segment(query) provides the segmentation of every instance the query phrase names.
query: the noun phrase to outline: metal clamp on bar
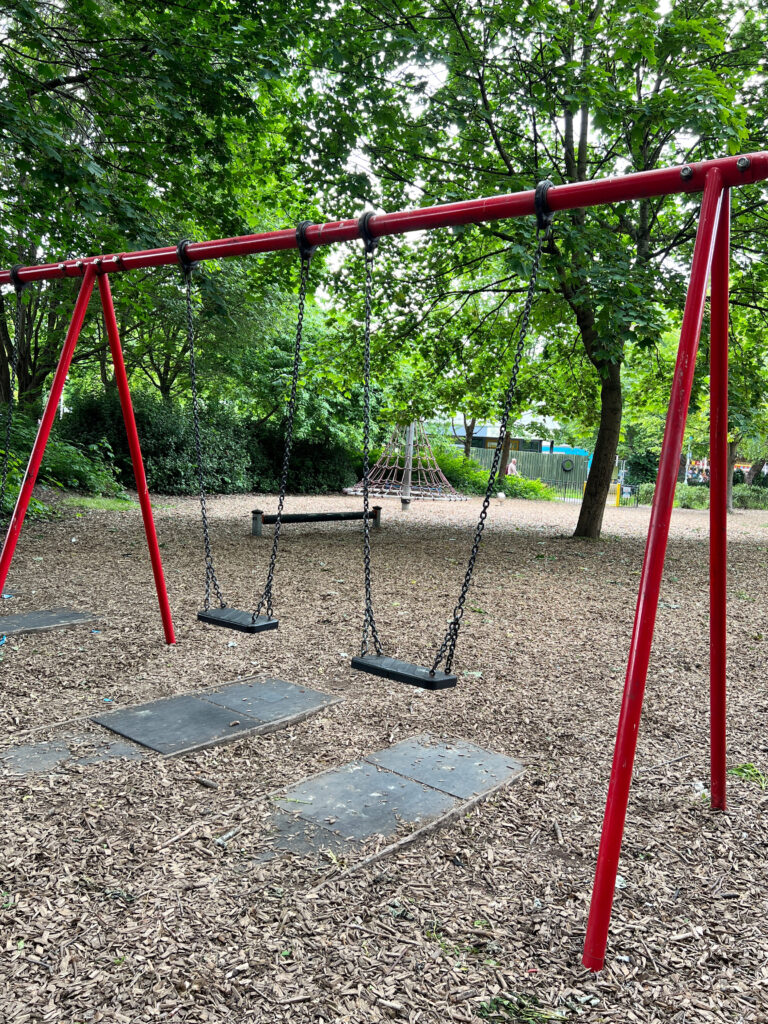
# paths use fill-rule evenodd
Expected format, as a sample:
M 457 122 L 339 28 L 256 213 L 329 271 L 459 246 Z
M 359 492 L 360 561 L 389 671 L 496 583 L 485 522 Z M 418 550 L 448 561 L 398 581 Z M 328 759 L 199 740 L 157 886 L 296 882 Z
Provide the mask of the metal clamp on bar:
M 185 278 L 190 277 L 200 264 L 190 259 L 187 251 L 188 247 L 192 240 L 187 237 L 178 242 L 176 249 L 177 258 L 181 267 Z M 122 256 L 118 258 L 122 260 Z
M 312 221 L 306 220 L 299 223 L 296 230 L 296 239 L 301 258 L 303 260 L 310 261 L 317 248 L 317 245 L 312 245 L 308 242 L 307 235 L 307 229 L 313 225 Z
M 554 218 L 554 213 L 549 207 L 547 200 L 547 194 L 550 188 L 554 187 L 553 181 L 546 179 L 537 184 L 534 195 L 534 201 L 537 224 L 537 231 L 549 232 Z
M 379 242 L 378 238 L 373 236 L 370 229 L 370 220 L 376 215 L 371 211 L 366 211 L 358 220 L 358 230 L 360 238 L 363 240 L 365 253 L 371 255 L 376 252 Z

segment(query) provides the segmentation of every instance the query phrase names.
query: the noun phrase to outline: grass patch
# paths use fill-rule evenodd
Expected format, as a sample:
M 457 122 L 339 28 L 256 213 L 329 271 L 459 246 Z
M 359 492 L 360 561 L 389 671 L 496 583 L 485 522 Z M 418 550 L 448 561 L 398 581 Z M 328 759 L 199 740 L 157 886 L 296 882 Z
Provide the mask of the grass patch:
M 754 763 L 745 763 L 736 766 L 728 770 L 727 774 L 749 782 L 754 782 L 764 791 L 768 786 L 768 778 Z
M 547 1022 L 564 1021 L 564 1015 L 544 1008 L 535 997 L 526 997 L 514 994 L 504 997 L 498 996 L 479 1005 L 477 1014 L 481 1019 L 494 1022 L 503 1022 L 516 1021 L 525 1024 L 541 1024 Z
M 135 509 L 140 507 L 138 502 L 127 498 L 120 498 L 77 496 L 64 498 L 62 504 L 68 507 L 87 510 L 120 511 Z

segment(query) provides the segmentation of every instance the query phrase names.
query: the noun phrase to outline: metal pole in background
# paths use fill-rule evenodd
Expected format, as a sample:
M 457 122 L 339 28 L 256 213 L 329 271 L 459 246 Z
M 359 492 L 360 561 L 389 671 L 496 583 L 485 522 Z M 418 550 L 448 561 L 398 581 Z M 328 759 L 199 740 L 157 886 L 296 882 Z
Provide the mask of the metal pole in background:
M 33 491 L 51 429 L 55 419 L 74 351 L 83 325 L 96 274 L 96 264 L 88 264 L 84 269 L 82 282 L 47 402 L 38 430 L 0 556 L 0 593 L 5 584 L 24 519 Z
M 411 501 L 411 493 L 412 477 L 415 425 L 412 421 L 406 429 L 403 480 L 401 488 L 401 511 L 408 511 Z
M 623 696 L 582 962 L 589 970 L 598 971 L 603 967 L 640 721 L 676 482 L 679 470 L 685 424 L 692 386 L 696 356 L 723 188 L 723 177 L 716 168 L 707 177 L 704 192 L 667 419 L 640 583 Z
M 134 474 L 160 609 L 166 643 L 170 645 L 176 642 L 172 618 L 147 484 L 146 477 L 124 361 L 109 280 L 105 273 L 98 277 L 99 288 L 106 329 L 110 347 Z
M 723 199 L 712 265 L 710 380 L 710 607 L 710 776 L 711 808 L 726 810 L 726 628 L 727 539 L 728 449 L 728 394 L 730 199 L 729 190 L 724 190 Z

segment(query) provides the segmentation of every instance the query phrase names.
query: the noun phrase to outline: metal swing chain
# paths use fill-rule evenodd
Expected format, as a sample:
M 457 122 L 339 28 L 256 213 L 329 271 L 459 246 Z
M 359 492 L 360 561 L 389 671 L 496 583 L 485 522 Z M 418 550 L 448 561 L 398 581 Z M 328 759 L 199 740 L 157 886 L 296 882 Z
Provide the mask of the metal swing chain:
M 13 414 L 14 395 L 18 373 L 18 357 L 20 349 L 21 335 L 23 327 L 23 310 L 22 293 L 25 287 L 18 277 L 18 267 L 14 267 L 11 272 L 11 279 L 14 285 L 16 293 L 16 303 L 14 333 L 14 340 L 11 351 L 8 404 L 6 416 L 2 465 L 0 469 L 0 515 L 4 504 L 8 478 L 10 461 L 10 449 Z
M 302 222 L 297 231 L 297 236 L 301 258 L 301 272 L 298 302 L 298 314 L 293 359 L 292 379 L 290 396 L 287 406 L 287 421 L 278 506 L 275 520 L 272 549 L 265 587 L 251 620 L 256 621 L 264 607 L 268 618 L 273 619 L 273 582 L 278 552 L 283 510 L 292 448 L 294 416 L 301 357 L 305 303 L 308 286 L 310 261 L 315 248 L 306 244 L 304 233 L 310 222 Z
M 205 582 L 204 609 L 209 610 L 212 587 L 221 608 L 227 607 L 214 567 L 209 531 L 200 422 L 194 335 L 194 321 L 192 304 L 191 285 L 192 275 L 196 265 L 188 259 L 186 252 L 187 240 L 179 243 L 177 250 L 184 278 L 186 299 L 186 317 L 192 399 L 194 437 L 198 475 L 199 491 L 205 555 Z
M 360 220 L 360 230 L 365 246 L 364 331 L 364 427 L 363 450 L 363 495 L 365 610 L 363 625 L 361 648 L 361 656 L 367 656 L 369 641 L 369 631 L 377 655 L 382 655 L 383 651 L 376 625 L 372 600 L 369 490 L 370 467 L 369 462 L 370 430 L 370 353 L 372 286 L 372 274 L 377 242 L 370 234 L 367 223 L 371 215 L 366 213 Z
M 452 620 L 436 655 L 430 674 L 434 676 L 444 659 L 446 673 L 450 673 L 467 598 L 493 492 L 507 428 L 507 424 L 515 394 L 519 370 L 526 338 L 543 248 L 549 236 L 552 216 L 546 205 L 546 193 L 552 183 L 546 180 L 538 186 L 536 192 L 537 224 L 537 245 L 534 257 L 524 306 L 521 318 L 514 362 L 503 404 L 498 437 L 479 520 L 475 530 L 471 552 L 459 597 L 454 608 Z

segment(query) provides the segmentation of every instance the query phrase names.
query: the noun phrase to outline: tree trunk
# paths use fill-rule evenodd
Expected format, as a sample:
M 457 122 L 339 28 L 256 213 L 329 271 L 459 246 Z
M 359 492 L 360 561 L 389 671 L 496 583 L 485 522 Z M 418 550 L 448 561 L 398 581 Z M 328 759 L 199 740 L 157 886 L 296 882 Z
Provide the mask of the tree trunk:
M 613 474 L 620 433 L 622 410 L 621 364 L 609 364 L 607 377 L 601 385 L 601 408 L 600 423 L 592 462 L 587 480 L 578 522 L 574 536 L 592 539 L 599 539 L 607 496 Z
M 499 480 L 503 480 L 507 474 L 507 467 L 510 460 L 511 442 L 512 438 L 508 431 L 504 438 L 502 449 L 498 475 Z
M 733 477 L 735 464 L 738 456 L 738 447 L 741 439 L 728 442 L 727 490 L 727 508 L 728 512 L 733 512 Z
M 470 459 L 471 448 L 471 444 L 474 434 L 476 423 L 476 419 L 474 418 L 467 422 L 466 416 L 463 416 L 464 428 L 465 428 L 464 449 L 464 456 L 466 459 Z
M 761 474 L 766 462 L 765 458 L 762 458 L 755 461 L 750 467 L 745 476 L 745 481 L 748 485 L 752 485 L 757 476 Z

